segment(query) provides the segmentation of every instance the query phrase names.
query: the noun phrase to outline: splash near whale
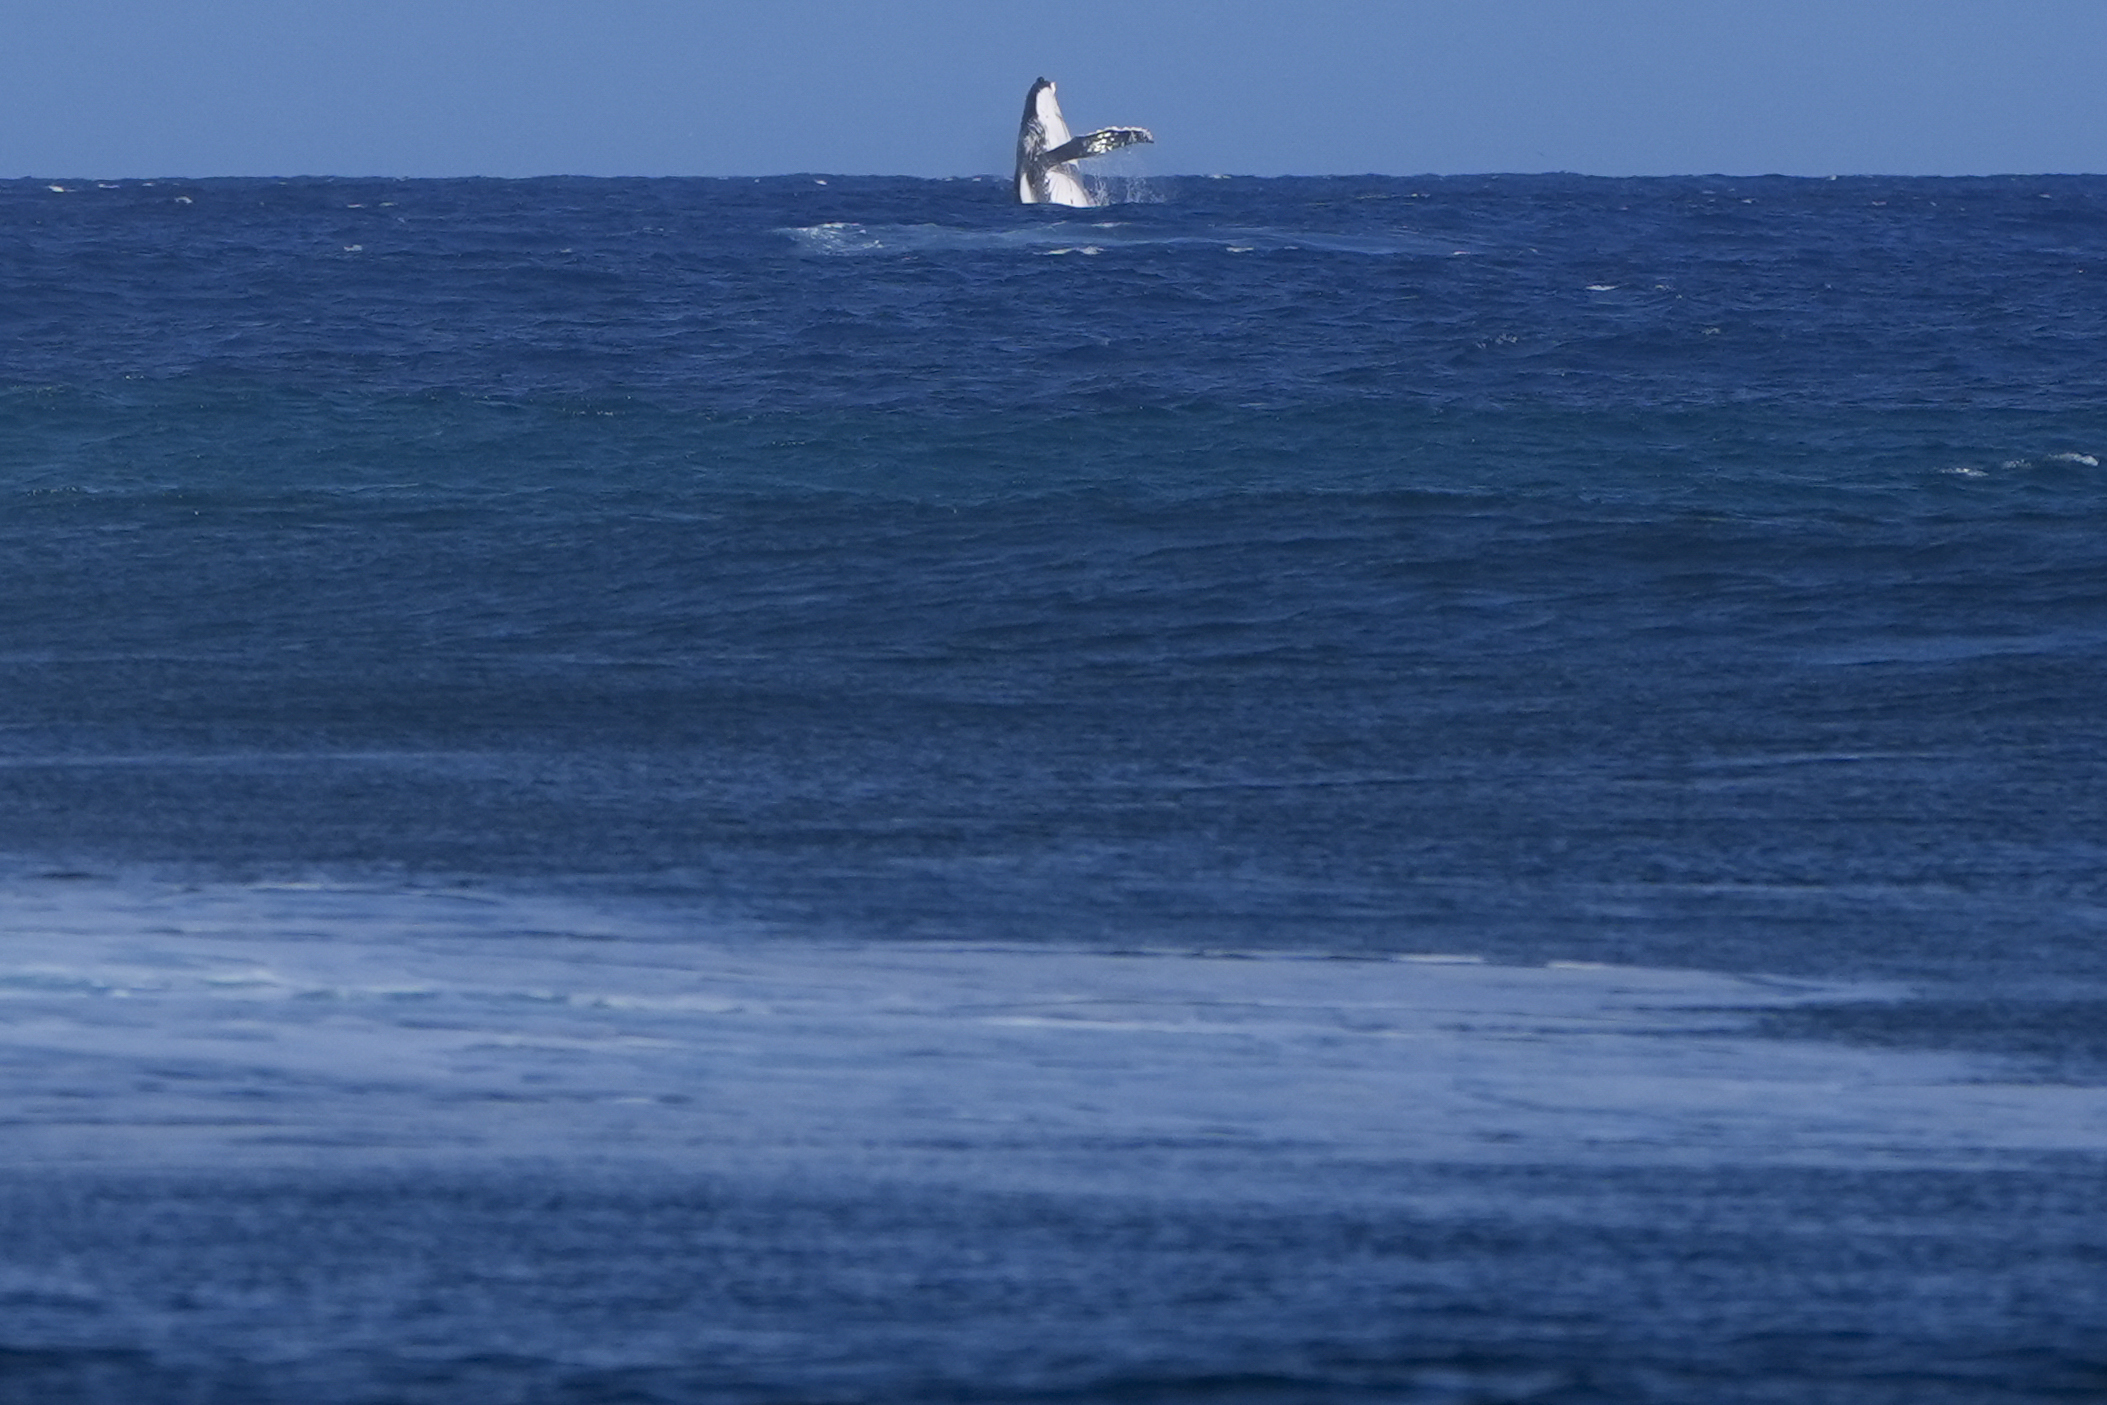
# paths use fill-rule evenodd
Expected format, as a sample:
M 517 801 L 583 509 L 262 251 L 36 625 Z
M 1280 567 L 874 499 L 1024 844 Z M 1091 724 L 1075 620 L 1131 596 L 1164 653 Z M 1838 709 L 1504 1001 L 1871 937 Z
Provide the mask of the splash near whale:
M 1018 141 L 1015 179 L 1018 200 L 1022 203 L 1046 203 L 1087 208 L 1102 203 L 1100 198 L 1084 181 L 1075 163 L 1085 158 L 1106 154 L 1129 146 L 1153 142 L 1152 133 L 1141 127 L 1110 127 L 1073 137 L 1060 109 L 1053 80 L 1037 78 L 1027 96 Z

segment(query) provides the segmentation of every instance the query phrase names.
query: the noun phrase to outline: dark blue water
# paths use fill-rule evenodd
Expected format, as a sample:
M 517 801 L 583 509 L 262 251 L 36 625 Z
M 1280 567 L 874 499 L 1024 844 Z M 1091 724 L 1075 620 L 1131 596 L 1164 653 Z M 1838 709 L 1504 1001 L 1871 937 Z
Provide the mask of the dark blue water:
M 1751 1037 L 1981 1058 L 1980 1078 L 2089 1091 L 2107 1062 L 2107 178 L 1160 180 L 1099 211 L 1014 208 L 999 181 L 14 181 L 0 192 L 0 840 L 18 904 L 72 881 L 239 894 L 260 883 L 538 895 L 744 931 L 760 943 L 924 941 L 1367 956 L 1425 951 L 1886 984 L 1878 992 L 1769 1014 Z M 157 1348 L 156 1303 L 242 1281 L 266 1318 L 291 1302 L 277 1248 L 319 1222 L 311 1187 L 153 1191 L 111 1170 L 114 1212 L 34 1213 L 23 1264 L 101 1264 L 103 1335 L 0 1321 L 0 1399 L 2034 1401 L 2107 1391 L 2098 1155 L 1987 1169 L 1895 1169 L 1552 1171 L 1464 1216 L 1308 1208 L 1179 1258 L 1220 1210 L 989 1200 L 952 1236 L 911 1191 L 835 1190 L 785 1209 L 760 1191 L 502 1181 L 462 1213 L 503 1225 L 497 1293 L 420 1336 L 344 1288 L 358 1332 L 310 1351 L 226 1325 L 191 1357 Z M 781 1297 L 752 1323 L 665 1264 L 665 1247 L 728 1204 L 772 1227 L 739 1242 Z M 596 1316 L 560 1366 L 487 1340 L 490 1321 L 582 1302 L 643 1273 L 655 1307 Z M 389 1244 L 448 1219 L 452 1180 L 326 1181 Z M 734 1368 L 638 1345 L 682 1313 L 791 1344 Z M 966 1328 L 920 1336 L 885 1315 L 939 1279 Z M 597 1226 L 595 1251 L 519 1207 L 568 1193 Z M 840 1298 L 841 1252 L 893 1286 L 888 1308 Z M 1001 1266 L 978 1289 L 937 1273 L 962 1236 Z M 41 1160 L 17 1189 L 26 1206 L 74 1195 Z M 1137 1248 L 1100 1254 L 1103 1217 L 1144 1219 Z M 861 1334 L 823 1369 L 797 1364 L 849 1318 Z M 1863 1208 L 1843 1237 L 1806 1231 L 1840 1196 Z M 316 1249 L 363 1283 L 367 1245 Z M 1037 1313 L 1073 1350 L 1029 1346 Z

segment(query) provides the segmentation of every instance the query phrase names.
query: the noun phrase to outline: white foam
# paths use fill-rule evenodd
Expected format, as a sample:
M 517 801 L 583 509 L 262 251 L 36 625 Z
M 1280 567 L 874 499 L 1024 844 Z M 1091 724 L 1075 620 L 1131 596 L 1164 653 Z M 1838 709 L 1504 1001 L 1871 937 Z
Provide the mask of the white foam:
M 1075 223 L 1037 219 L 1012 228 L 974 229 L 935 225 L 870 225 L 854 222 L 832 222 L 780 231 L 810 254 L 849 255 L 877 253 L 1026 252 L 1064 251 L 1075 247 Z M 1237 252 L 1298 250 L 1371 256 L 1449 257 L 1467 252 L 1402 231 L 1379 234 L 1336 234 L 1241 227 L 1172 230 L 1121 222 L 1091 223 L 1092 243 L 1099 248 L 1154 249 L 1185 248 Z
M 25 880 L 0 887 L 0 1116 L 14 1163 L 160 1165 L 505 1158 L 818 1168 L 887 1164 L 897 1172 L 1050 1183 L 1084 1174 L 1134 1190 L 1173 1158 L 1214 1168 L 1233 1194 L 1290 1193 L 1307 1167 L 1431 1161 L 1942 1164 L 1994 1154 L 2107 1150 L 2107 1089 L 1998 1082 L 1993 1067 L 1955 1055 L 1893 1052 L 1755 1037 L 1743 1031 L 1749 1011 L 1881 991 L 1571 962 L 1530 969 L 1454 958 L 1330 959 L 1259 953 L 1119 953 L 995 946 L 837 945 L 694 933 L 695 919 L 556 899 L 298 886 L 181 888 L 100 880 Z

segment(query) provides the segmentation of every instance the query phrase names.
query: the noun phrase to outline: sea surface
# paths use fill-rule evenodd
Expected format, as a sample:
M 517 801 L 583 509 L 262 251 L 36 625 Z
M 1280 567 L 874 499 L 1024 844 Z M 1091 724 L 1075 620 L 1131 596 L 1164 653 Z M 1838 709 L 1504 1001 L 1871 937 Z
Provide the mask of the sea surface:
M 1117 178 L 1102 209 L 1018 208 L 1002 179 L 0 181 L 0 1405 L 687 1405 L 1983 1405 L 2107 1398 L 2107 178 Z

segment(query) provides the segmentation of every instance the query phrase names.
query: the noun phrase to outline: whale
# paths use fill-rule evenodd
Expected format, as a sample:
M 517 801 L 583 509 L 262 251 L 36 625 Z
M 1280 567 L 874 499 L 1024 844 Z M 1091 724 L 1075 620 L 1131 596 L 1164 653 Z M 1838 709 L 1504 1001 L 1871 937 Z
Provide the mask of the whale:
M 1060 110 L 1054 81 L 1040 76 L 1027 94 L 1018 140 L 1015 179 L 1017 198 L 1021 203 L 1090 207 L 1103 203 L 1082 178 L 1075 162 L 1155 140 L 1147 129 L 1138 127 L 1107 127 L 1079 137 L 1073 136 Z

